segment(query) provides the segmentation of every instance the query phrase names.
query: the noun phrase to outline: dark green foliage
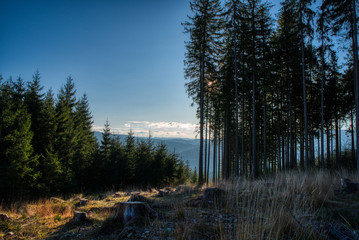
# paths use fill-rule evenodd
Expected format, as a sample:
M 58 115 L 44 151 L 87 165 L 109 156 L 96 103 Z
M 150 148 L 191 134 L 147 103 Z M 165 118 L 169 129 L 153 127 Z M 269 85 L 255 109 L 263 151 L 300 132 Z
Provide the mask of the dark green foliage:
M 109 123 L 106 122 L 100 147 L 100 156 L 96 161 L 94 174 L 98 180 L 98 184 L 97 188 L 104 188 L 119 187 L 129 185 L 144 186 L 142 187 L 152 186 L 173 185 L 183 183 L 191 176 L 191 171 L 189 167 L 184 165 L 176 154 L 169 153 L 165 145 L 161 144 L 154 147 L 150 136 L 148 139 L 139 139 L 136 141 L 131 130 L 123 143 L 117 138 L 110 133 Z
M 10 200 L 14 198 L 33 197 L 42 195 L 65 194 L 82 190 L 99 190 L 130 185 L 155 186 L 185 182 L 190 170 L 183 165 L 176 155 L 168 153 L 165 146 L 153 146 L 152 139 L 136 141 L 131 131 L 124 143 L 111 134 L 108 121 L 105 125 L 102 143 L 98 144 L 92 129 L 93 122 L 86 93 L 76 101 L 76 92 L 72 77 L 68 77 L 66 84 L 61 88 L 56 100 L 51 89 L 46 94 L 42 93 L 43 88 L 40 84 L 40 75 L 38 71 L 33 76 L 33 80 L 27 84 L 19 77 L 15 82 L 11 78 L 4 82 L 0 74 L 0 200 Z

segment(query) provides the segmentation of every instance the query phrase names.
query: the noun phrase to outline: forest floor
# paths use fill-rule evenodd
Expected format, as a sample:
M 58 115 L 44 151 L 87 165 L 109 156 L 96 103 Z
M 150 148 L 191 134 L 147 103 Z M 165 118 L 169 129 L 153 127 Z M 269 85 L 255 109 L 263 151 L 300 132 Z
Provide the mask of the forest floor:
M 359 176 L 342 171 L 333 173 L 321 172 L 306 174 L 295 172 L 280 173 L 274 176 L 253 181 L 245 180 L 238 180 L 209 186 L 222 189 L 223 194 L 213 202 L 200 197 L 204 195 L 205 187 L 199 188 L 188 186 L 176 192 L 174 188 L 167 188 L 168 195 L 159 198 L 157 190 L 141 191 L 130 190 L 117 192 L 113 191 L 89 196 L 77 195 L 67 199 L 53 198 L 24 203 L 14 203 L 10 206 L 0 208 L 0 213 L 8 215 L 9 219 L 0 220 L 0 239 L 137 239 L 359 239 L 359 192 L 347 193 L 335 190 L 340 190 L 340 177 L 350 178 L 354 182 L 359 182 Z M 142 221 L 133 222 L 124 226 L 117 221 L 114 217 L 116 203 L 128 201 L 132 192 L 145 197 L 150 201 L 148 205 L 159 214 L 154 219 L 147 218 Z M 78 222 L 73 221 L 74 211 L 86 212 L 88 219 Z M 89 201 L 83 206 L 79 206 L 79 202 L 85 198 Z

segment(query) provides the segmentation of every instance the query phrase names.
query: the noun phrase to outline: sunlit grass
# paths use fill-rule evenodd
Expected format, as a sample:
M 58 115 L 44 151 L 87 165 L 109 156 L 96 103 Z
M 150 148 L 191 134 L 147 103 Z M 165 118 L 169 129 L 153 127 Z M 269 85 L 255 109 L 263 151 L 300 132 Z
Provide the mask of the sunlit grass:
M 295 171 L 279 173 L 275 176 L 268 176 L 257 180 L 237 179 L 208 186 L 222 188 L 225 192 L 224 200 L 209 207 L 186 205 L 189 200 L 202 196 L 206 186 L 199 188 L 193 185 L 188 185 L 180 191 L 176 192 L 172 188 L 170 195 L 163 197 L 157 196 L 158 190 L 142 191 L 134 188 L 123 191 L 111 191 L 85 196 L 81 194 L 75 195 L 67 199 L 56 198 L 42 199 L 30 202 L 15 202 L 5 207 L 0 206 L 0 213 L 5 213 L 10 217 L 10 221 L 0 221 L 0 238 L 9 232 L 14 232 L 17 237 L 27 239 L 42 239 L 57 234 L 63 234 L 62 229 L 65 225 L 71 228 L 74 210 L 86 212 L 91 221 L 86 223 L 92 228 L 82 239 L 100 234 L 111 234 L 107 230 L 102 232 L 98 229 L 112 229 L 116 233 L 121 230 L 111 225 L 114 214 L 114 207 L 116 203 L 128 200 L 131 192 L 136 192 L 154 201 L 151 205 L 155 211 L 159 213 L 161 217 L 150 222 L 150 229 L 158 231 L 163 238 L 186 239 L 326 239 L 315 223 L 324 222 L 340 221 L 350 228 L 359 228 L 359 217 L 353 214 L 353 209 L 357 209 L 359 198 L 358 194 L 346 195 L 335 195 L 334 190 L 340 188 L 339 182 L 342 177 L 349 178 L 355 182 L 359 182 L 359 177 L 355 174 L 344 171 L 338 171 L 333 173 L 319 171 L 306 174 Z M 85 198 L 89 202 L 84 206 L 77 206 L 78 201 Z M 76 225 L 76 230 L 81 226 Z M 171 227 L 166 227 L 170 223 Z

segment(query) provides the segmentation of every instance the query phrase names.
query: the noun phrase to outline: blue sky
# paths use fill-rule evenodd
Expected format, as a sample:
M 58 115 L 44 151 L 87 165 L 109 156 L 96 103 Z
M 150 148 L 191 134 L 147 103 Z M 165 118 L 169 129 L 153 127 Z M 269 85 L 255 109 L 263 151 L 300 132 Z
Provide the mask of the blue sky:
M 184 0 L 115 0 L 111 1 L 91 0 L 50 0 L 46 1 L 24 0 L 0 0 L 0 72 L 4 79 L 21 77 L 26 81 L 31 80 L 34 72 L 38 69 L 41 75 L 41 82 L 47 91 L 51 86 L 56 95 L 70 74 L 73 78 L 79 95 L 87 93 L 94 121 L 94 129 L 102 129 L 107 118 L 114 132 L 125 133 L 131 128 L 138 135 L 148 135 L 149 129 L 155 137 L 194 137 L 195 127 L 198 121 L 195 117 L 196 107 L 190 107 L 191 101 L 187 96 L 184 86 L 183 62 L 185 50 L 184 42 L 188 37 L 183 32 L 182 22 L 187 21 L 187 15 L 191 14 L 188 1 Z

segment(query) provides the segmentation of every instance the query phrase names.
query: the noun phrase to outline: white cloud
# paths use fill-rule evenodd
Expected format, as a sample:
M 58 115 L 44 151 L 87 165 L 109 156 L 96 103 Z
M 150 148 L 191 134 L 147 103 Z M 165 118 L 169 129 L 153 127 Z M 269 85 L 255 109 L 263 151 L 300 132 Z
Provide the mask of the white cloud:
M 131 129 L 135 136 L 142 137 L 147 137 L 151 131 L 152 138 L 153 137 L 178 138 L 195 138 L 196 134 L 195 132 L 197 125 L 191 123 L 169 122 L 160 122 L 138 121 L 130 121 L 116 126 L 112 126 L 110 122 L 111 132 L 117 134 L 127 134 Z M 93 130 L 98 131 L 103 131 L 103 127 L 93 126 Z

